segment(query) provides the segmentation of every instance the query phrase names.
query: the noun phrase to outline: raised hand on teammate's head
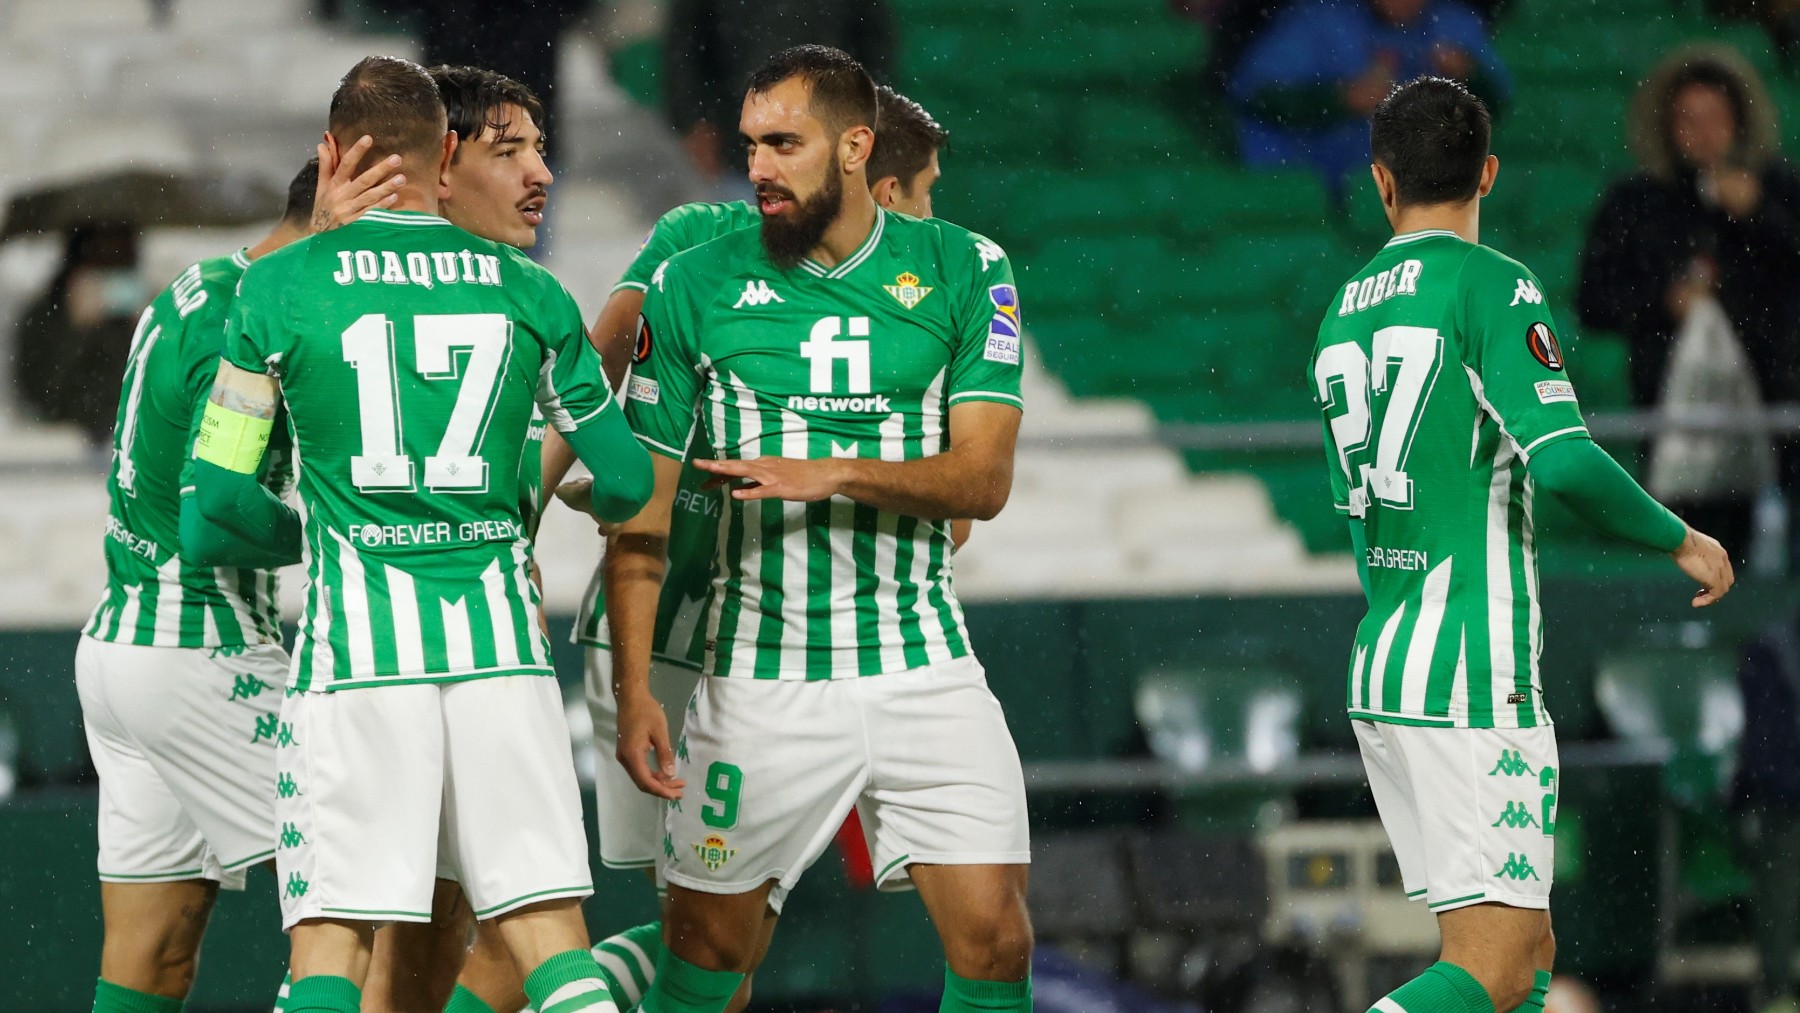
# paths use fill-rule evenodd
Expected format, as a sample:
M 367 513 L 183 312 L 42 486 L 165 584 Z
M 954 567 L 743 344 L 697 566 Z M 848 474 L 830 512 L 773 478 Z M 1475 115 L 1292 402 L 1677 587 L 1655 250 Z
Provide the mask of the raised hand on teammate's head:
M 1728 554 L 1717 540 L 1690 527 L 1686 539 L 1672 555 L 1675 561 L 1682 571 L 1702 585 L 1702 590 L 1696 593 L 1692 603 L 1695 608 L 1711 605 L 1727 594 L 1735 582 L 1735 572 Z
M 344 152 L 341 159 L 333 156 L 329 146 L 322 142 L 317 145 L 319 164 L 319 183 L 316 191 L 311 226 L 314 233 L 329 231 L 355 220 L 372 207 L 391 207 L 397 200 L 397 192 L 406 182 L 405 176 L 396 173 L 401 163 L 400 155 L 390 155 L 358 176 L 350 176 L 373 143 L 373 138 L 365 135 Z

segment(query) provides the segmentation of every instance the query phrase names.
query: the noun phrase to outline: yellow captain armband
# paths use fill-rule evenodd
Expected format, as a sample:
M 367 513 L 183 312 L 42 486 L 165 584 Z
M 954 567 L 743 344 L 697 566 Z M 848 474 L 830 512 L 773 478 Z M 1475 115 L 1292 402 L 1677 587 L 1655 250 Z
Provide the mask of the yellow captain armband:
M 233 472 L 254 475 L 259 469 L 273 429 L 273 419 L 245 415 L 209 400 L 202 416 L 195 444 L 194 458 Z

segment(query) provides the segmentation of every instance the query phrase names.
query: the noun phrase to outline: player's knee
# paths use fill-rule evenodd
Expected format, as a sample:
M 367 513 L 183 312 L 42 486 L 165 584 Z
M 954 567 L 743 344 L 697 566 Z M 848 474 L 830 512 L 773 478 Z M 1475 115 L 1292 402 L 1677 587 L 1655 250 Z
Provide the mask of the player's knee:
M 178 931 L 164 932 L 120 933 L 109 935 L 103 945 L 103 977 L 138 990 L 167 995 L 174 994 L 185 995 L 194 981 L 197 969 L 198 939 L 190 938 Z
M 753 969 L 756 948 L 754 933 L 745 932 L 725 919 L 701 915 L 685 917 L 672 910 L 667 919 L 671 949 L 684 960 L 706 969 L 748 973 Z
M 995 911 L 964 921 L 953 938 L 946 940 L 946 958 L 952 969 L 961 976 L 976 980 L 1019 981 L 1028 974 L 1034 945 L 1034 935 L 1027 915 L 1021 906 L 1016 910 Z
M 1523 964 L 1517 964 L 1501 970 L 1491 970 L 1477 978 L 1489 995 L 1498 1013 L 1514 1010 L 1530 998 L 1535 981 L 1536 969 Z

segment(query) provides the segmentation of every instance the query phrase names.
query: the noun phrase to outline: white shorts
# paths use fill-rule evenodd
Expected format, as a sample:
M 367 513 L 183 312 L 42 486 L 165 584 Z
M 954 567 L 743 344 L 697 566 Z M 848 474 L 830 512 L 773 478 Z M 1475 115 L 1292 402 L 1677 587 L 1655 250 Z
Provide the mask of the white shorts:
M 939 665 L 863 678 L 803 681 L 702 678 L 677 749 L 678 775 L 685 780 L 684 799 L 670 809 L 667 824 L 672 850 L 663 873 L 669 882 L 704 893 L 741 894 L 776 880 L 775 907 L 829 845 L 853 806 L 860 811 L 880 889 L 906 888 L 908 864 L 1028 864 L 1029 836 L 1022 768 L 999 702 L 988 689 L 983 669 L 972 656 Z
M 104 882 L 165 882 L 208 878 L 231 890 L 243 889 L 245 868 L 273 857 L 276 718 L 288 672 L 289 656 L 278 644 L 236 649 L 150 647 L 113 643 L 82 636 L 76 652 L 76 679 L 90 754 L 100 779 L 98 876 Z
M 558 685 L 551 677 L 517 675 L 435 684 L 413 684 L 294 694 L 283 704 L 277 761 L 278 878 L 285 929 L 309 917 L 367 921 L 429 921 L 435 878 L 456 879 L 478 919 L 487 919 L 528 904 L 592 893 L 580 799 Z
M 1553 726 L 1518 729 L 1482 729 L 1419 727 L 1357 720 L 1353 722 L 1376 805 L 1398 861 L 1408 899 L 1424 900 L 1435 914 L 1480 903 L 1498 903 L 1518 908 L 1547 909 L 1553 881 L 1558 755 Z
M 617 734 L 617 705 L 611 691 L 611 650 L 589 646 L 585 651 L 584 669 L 587 701 L 593 724 L 594 743 L 599 753 L 595 776 L 595 787 L 600 857 L 603 865 L 612 869 L 654 868 L 662 857 L 666 802 L 641 791 L 614 757 Z M 667 715 L 671 742 L 680 739 L 687 707 L 701 676 L 693 670 L 662 662 L 651 663 L 650 688 Z

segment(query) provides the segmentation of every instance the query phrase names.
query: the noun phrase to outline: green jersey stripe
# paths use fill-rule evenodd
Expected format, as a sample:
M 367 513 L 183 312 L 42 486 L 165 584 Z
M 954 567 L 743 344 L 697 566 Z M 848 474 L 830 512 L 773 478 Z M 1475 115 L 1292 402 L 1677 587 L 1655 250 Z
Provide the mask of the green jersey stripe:
M 777 564 L 772 574 L 765 567 L 765 579 L 780 607 L 774 617 L 778 650 L 773 653 L 771 669 L 759 664 L 759 673 L 778 677 L 782 673 L 800 672 L 812 677 L 809 670 L 808 629 L 810 560 L 808 515 L 810 504 L 778 501 L 781 522 L 779 547 L 768 555 L 765 564 Z M 792 412 L 782 411 L 779 415 L 782 431 L 779 454 L 784 457 L 803 459 L 810 457 L 810 441 L 806 424 Z
M 819 505 L 824 508 L 814 512 L 812 523 L 827 533 L 827 545 L 814 548 L 814 565 L 825 577 L 827 596 L 819 600 L 825 622 L 822 631 L 822 642 L 830 645 L 856 645 L 856 667 L 859 672 L 866 670 L 861 666 L 859 576 L 856 553 L 856 541 L 860 533 L 857 528 L 857 503 L 838 495 Z M 822 672 L 824 677 L 831 677 L 836 652 L 817 651 L 809 673 Z M 813 642 L 821 642 L 816 633 Z

